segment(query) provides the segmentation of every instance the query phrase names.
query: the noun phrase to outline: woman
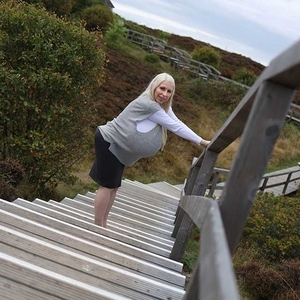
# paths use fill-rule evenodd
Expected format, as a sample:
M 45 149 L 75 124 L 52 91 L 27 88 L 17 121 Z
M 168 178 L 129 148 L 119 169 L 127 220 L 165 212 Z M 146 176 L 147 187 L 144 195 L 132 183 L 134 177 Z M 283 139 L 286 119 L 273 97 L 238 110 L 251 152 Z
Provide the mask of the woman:
M 204 140 L 178 119 L 173 112 L 171 107 L 175 89 L 175 82 L 172 76 L 166 73 L 160 73 L 150 83 L 146 89 L 138 98 L 133 101 L 120 113 L 118 117 L 109 122 L 105 125 L 99 126 L 95 135 L 95 141 L 96 159 L 90 173 L 91 178 L 100 185 L 96 195 L 94 203 L 95 217 L 95 224 L 103 227 L 107 227 L 107 221 L 109 212 L 112 206 L 118 189 L 121 185 L 123 171 L 125 166 L 131 166 L 141 158 L 153 156 L 161 149 L 163 149 L 166 142 L 167 130 L 169 130 L 181 137 L 206 147 L 210 141 Z

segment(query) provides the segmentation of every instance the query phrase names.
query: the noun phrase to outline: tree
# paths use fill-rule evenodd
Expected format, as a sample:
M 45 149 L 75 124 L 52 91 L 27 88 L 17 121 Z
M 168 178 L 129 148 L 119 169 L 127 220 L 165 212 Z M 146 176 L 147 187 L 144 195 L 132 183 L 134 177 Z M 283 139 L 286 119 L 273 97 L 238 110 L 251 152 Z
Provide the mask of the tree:
M 212 66 L 217 69 L 219 69 L 221 60 L 221 57 L 219 53 L 211 47 L 207 46 L 203 46 L 205 47 L 196 47 L 191 54 L 193 59 Z
M 102 82 L 103 74 L 104 54 L 100 47 L 98 33 L 90 33 L 85 30 L 82 25 L 64 21 L 49 14 L 45 11 L 23 2 L 14 1 L 0 2 L 0 96 L 0 160 L 11 158 L 18 160 L 26 171 L 26 176 L 31 184 L 34 184 L 42 192 L 48 184 L 55 185 L 58 181 L 69 182 L 73 179 L 70 168 L 77 161 L 86 154 L 88 144 L 86 140 L 90 122 L 95 114 L 92 95 Z
M 95 30 L 100 29 L 104 32 L 106 31 L 109 26 L 109 24 L 113 22 L 113 14 L 109 7 L 105 5 L 94 5 L 84 9 L 81 13 L 81 17 L 86 23 L 86 28 L 91 31 Z

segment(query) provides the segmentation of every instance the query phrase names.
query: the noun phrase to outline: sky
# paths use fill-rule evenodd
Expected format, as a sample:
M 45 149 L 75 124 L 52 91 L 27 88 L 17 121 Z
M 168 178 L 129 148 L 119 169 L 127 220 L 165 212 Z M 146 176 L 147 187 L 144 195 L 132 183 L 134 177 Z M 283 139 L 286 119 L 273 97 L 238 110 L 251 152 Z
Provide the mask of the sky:
M 158 29 L 181 36 L 191 37 L 196 40 L 204 42 L 229 52 L 237 53 L 247 57 L 266 66 L 269 65 L 270 61 L 300 39 L 300 0 L 183 0 L 173 1 L 169 0 L 112 0 L 114 7 L 113 12 L 128 20 L 154 29 Z

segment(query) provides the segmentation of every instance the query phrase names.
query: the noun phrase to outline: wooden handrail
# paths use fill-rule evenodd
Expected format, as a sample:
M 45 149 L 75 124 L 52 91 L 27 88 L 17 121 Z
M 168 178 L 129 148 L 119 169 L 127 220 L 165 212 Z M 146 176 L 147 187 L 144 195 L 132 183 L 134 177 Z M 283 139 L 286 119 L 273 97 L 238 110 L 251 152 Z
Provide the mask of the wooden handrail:
M 224 231 L 225 241 L 223 247 L 228 250 L 229 256 L 233 254 L 237 246 L 247 220 L 257 192 L 261 185 L 261 181 L 265 178 L 265 188 L 270 177 L 277 176 L 279 171 L 268 174 L 264 174 L 269 159 L 284 122 L 297 88 L 300 86 L 300 40 L 273 60 L 256 81 L 221 128 L 216 134 L 208 146 L 193 163 L 187 179 L 177 216 L 173 235 L 176 239 L 170 257 L 176 260 L 181 259 L 191 231 L 195 223 L 201 228 L 201 248 L 204 247 L 206 255 L 200 257 L 196 267 L 191 285 L 188 289 L 186 299 L 230 299 L 238 299 L 238 292 L 231 286 L 235 292 L 231 296 L 229 291 L 223 295 L 225 278 L 231 275 L 231 270 L 220 262 L 220 255 L 226 256 L 214 241 L 214 236 L 219 236 L 218 231 Z M 216 201 L 203 197 L 212 176 L 218 155 L 239 137 L 241 137 L 238 150 L 235 156 L 220 199 Z M 286 190 L 287 183 L 296 179 L 291 176 L 295 171 L 287 170 L 287 178 L 284 183 L 283 194 Z M 213 298 L 207 293 L 202 294 L 206 286 L 215 291 Z M 215 221 L 207 221 L 212 217 L 211 210 L 220 212 L 220 218 L 216 217 L 217 213 L 213 217 Z M 206 268 L 208 263 L 217 265 L 219 261 L 219 267 Z M 219 282 L 214 279 L 223 277 L 224 281 Z M 214 228 L 210 233 L 208 227 Z M 215 226 L 218 218 L 219 226 Z M 204 268 L 205 276 L 201 275 Z M 218 253 L 214 253 L 216 246 Z M 200 201 L 199 205 L 194 203 Z
M 282 195 L 285 195 L 288 187 L 289 183 L 300 179 L 300 166 L 290 168 L 281 170 L 264 174 L 262 178 L 262 181 L 257 190 L 264 191 L 268 189 L 276 187 L 283 186 Z M 221 174 L 226 175 L 226 176 L 229 174 L 230 170 L 226 169 L 214 168 L 213 175 L 213 179 L 208 186 L 209 191 L 208 193 L 208 197 L 213 197 L 216 190 L 223 190 L 225 186 L 226 182 L 226 180 L 220 183 L 219 181 L 218 181 Z M 278 178 L 284 176 L 282 175 L 287 175 L 287 177 L 275 183 L 268 184 L 270 178 Z M 292 177 L 293 174 L 297 174 L 298 173 L 299 175 L 296 177 Z

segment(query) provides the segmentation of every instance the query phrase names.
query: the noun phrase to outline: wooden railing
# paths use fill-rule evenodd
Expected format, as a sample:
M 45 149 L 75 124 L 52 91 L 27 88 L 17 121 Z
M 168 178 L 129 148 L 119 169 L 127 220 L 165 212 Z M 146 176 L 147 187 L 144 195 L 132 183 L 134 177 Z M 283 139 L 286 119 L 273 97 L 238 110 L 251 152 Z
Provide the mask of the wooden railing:
M 126 33 L 126 38 L 133 43 L 137 44 L 145 49 L 158 55 L 163 59 L 167 61 L 176 68 L 186 69 L 188 71 L 195 74 L 200 77 L 207 79 L 210 77 L 213 78 L 218 78 L 221 74 L 217 69 L 210 65 L 200 62 L 196 60 L 192 59 L 191 55 L 185 51 L 169 45 L 163 40 L 154 37 L 150 35 L 145 34 L 132 30 L 128 29 Z
M 300 166 L 298 166 L 289 168 L 273 172 L 267 173 L 263 176 L 260 184 L 257 190 L 264 191 L 268 191 L 269 193 L 273 193 L 277 195 L 286 195 L 294 192 L 298 189 L 293 187 L 297 185 L 296 184 L 292 187 L 288 188 L 290 184 L 295 182 L 299 182 L 300 178 Z M 212 180 L 210 182 L 208 186 L 209 191 L 207 195 L 209 197 L 214 197 L 216 191 L 224 189 L 226 182 L 226 178 L 231 170 L 219 168 L 214 168 L 212 176 Z M 223 175 L 222 181 L 219 180 Z
M 230 300 L 239 299 L 231 258 L 237 246 L 242 233 L 261 182 L 275 143 L 278 137 L 296 90 L 300 85 L 300 41 L 273 60 L 256 81 L 222 127 L 213 138 L 210 144 L 201 154 L 193 164 L 185 184 L 184 191 L 177 214 L 173 235 L 176 239 L 170 257 L 175 260 L 181 260 L 183 254 L 193 226 L 197 225 L 201 231 L 200 250 L 199 258 L 186 294 L 185 299 L 226 299 Z M 219 201 L 204 197 L 214 170 L 218 155 L 239 137 L 241 137 L 239 146 Z
M 300 123 L 300 106 L 293 103 L 290 106 L 289 110 L 287 114 L 287 118 L 290 120 L 297 122 L 299 125 Z

